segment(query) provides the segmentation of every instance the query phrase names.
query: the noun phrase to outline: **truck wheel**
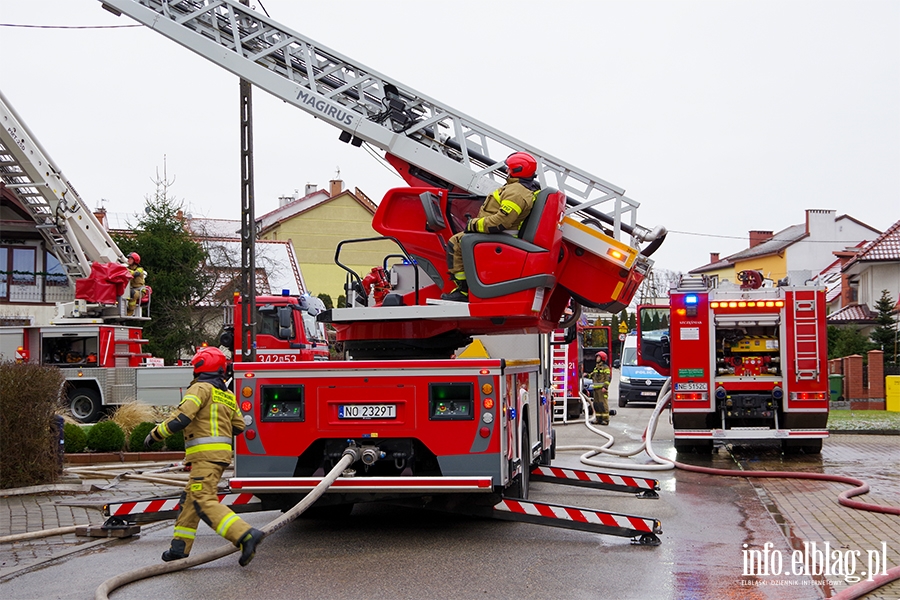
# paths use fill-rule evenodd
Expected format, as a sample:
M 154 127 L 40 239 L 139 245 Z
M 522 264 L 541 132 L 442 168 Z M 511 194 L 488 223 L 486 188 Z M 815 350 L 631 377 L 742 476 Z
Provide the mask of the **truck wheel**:
M 506 497 L 527 500 L 530 486 L 530 472 L 531 468 L 530 459 L 530 444 L 528 436 L 527 425 L 523 428 L 521 448 L 521 459 L 522 471 L 516 479 L 507 489 Z
M 99 394 L 94 390 L 87 388 L 75 388 L 69 395 L 69 407 L 72 414 L 73 418 L 82 423 L 92 423 L 98 420 L 102 412 L 102 404 Z
M 823 439 L 812 439 L 808 440 L 782 440 L 782 450 L 785 455 L 795 455 L 801 452 L 812 455 L 815 454 L 821 454 Z

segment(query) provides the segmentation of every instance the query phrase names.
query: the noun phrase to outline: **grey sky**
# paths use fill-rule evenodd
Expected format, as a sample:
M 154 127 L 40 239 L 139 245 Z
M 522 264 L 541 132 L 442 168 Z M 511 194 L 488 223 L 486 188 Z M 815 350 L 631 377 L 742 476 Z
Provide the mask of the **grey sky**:
M 882 230 L 900 218 L 900 1 L 882 1 L 598 1 L 310 2 L 263 0 L 270 17 L 406 85 L 623 188 L 641 205 L 637 217 L 642 226 L 664 225 L 673 232 L 654 257 L 660 268 L 685 271 L 706 263 L 710 252 L 729 254 L 746 247 L 748 229 L 780 229 L 803 221 L 805 208 L 834 209 Z M 236 77 L 147 28 L 101 29 L 0 28 L 0 52 L 4 56 L 1 89 L 88 204 L 119 213 L 139 212 L 165 157 L 173 192 L 195 216 L 240 218 L 238 88 Z M 337 130 L 257 89 L 254 98 L 257 215 L 277 207 L 277 198 L 313 182 L 322 187 L 337 174 L 378 202 L 386 189 L 404 184 L 363 150 L 337 141 Z M 28 25 L 126 25 L 134 22 L 102 10 L 99 0 L 0 0 L 0 22 Z

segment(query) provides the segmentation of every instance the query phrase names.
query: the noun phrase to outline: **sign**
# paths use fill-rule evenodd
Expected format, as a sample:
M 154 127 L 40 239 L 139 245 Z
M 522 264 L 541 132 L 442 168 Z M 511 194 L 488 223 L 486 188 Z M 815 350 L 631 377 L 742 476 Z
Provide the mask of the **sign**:
M 618 331 L 623 334 L 627 333 L 628 331 L 628 327 L 627 322 L 623 321 L 619 323 L 618 327 Z
M 698 378 L 704 376 L 704 369 L 700 368 L 698 369 L 679 369 L 678 374 L 679 378 Z
M 626 334 L 625 333 L 621 333 L 620 335 L 619 333 L 618 339 L 619 341 L 624 342 L 626 338 Z

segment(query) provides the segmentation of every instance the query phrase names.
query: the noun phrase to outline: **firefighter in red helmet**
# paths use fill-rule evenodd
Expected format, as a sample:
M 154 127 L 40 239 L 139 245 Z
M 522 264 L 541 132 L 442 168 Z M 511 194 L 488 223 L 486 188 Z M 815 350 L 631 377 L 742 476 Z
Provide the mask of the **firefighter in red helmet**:
M 145 292 L 146 280 L 147 272 L 140 266 L 141 258 L 137 252 L 132 252 L 127 256 L 128 270 L 132 276 L 130 297 L 127 302 L 127 316 L 133 315 L 138 302 L 140 301 Z
M 169 561 L 186 558 L 189 554 L 201 519 L 219 534 L 241 549 L 239 564 L 244 567 L 253 559 L 256 547 L 263 539 L 265 533 L 252 527 L 218 501 L 217 488 L 224 470 L 232 461 L 232 437 L 243 432 L 244 422 L 234 394 L 226 386 L 227 358 L 218 348 L 201 347 L 191 360 L 195 377 L 175 412 L 150 432 L 143 443 L 147 449 L 155 441 L 160 441 L 179 431 L 184 431 L 185 449 L 185 464 L 191 465 L 190 476 L 180 500 L 181 508 L 176 520 L 170 548 L 162 554 L 162 560 Z
M 539 183 L 535 181 L 537 163 L 534 157 L 524 152 L 514 152 L 506 160 L 507 182 L 486 198 L 475 218 L 468 221 L 465 232 L 458 232 L 449 239 L 447 253 L 449 273 L 456 287 L 452 292 L 442 295 L 442 299 L 454 301 L 468 301 L 468 287 L 463 265 L 462 249 L 460 244 L 462 236 L 468 233 L 497 233 L 507 230 L 515 230 L 519 228 L 530 213 L 536 196 L 540 189 Z
M 596 364 L 594 369 L 590 375 L 593 383 L 592 387 L 594 416 L 592 423 L 602 425 L 609 425 L 610 412 L 608 402 L 608 396 L 609 386 L 611 379 L 611 373 L 608 363 L 608 357 L 605 351 L 599 351 L 596 355 Z

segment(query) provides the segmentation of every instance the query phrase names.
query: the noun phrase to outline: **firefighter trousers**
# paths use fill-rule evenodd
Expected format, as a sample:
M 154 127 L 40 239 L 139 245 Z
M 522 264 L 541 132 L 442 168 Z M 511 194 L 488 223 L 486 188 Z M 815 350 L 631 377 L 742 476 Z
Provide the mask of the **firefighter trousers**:
M 225 467 L 223 464 L 205 461 L 192 462 L 189 480 L 185 487 L 181 500 L 181 508 L 175 523 L 172 547 L 177 548 L 182 541 L 184 545 L 183 555 L 189 554 L 196 535 L 197 527 L 201 519 L 221 536 L 236 545 L 241 538 L 252 528 L 229 508 L 218 502 L 218 484 Z
M 602 424 L 609 424 L 609 410 L 608 399 L 606 391 L 594 390 L 593 395 L 593 406 L 596 420 Z

